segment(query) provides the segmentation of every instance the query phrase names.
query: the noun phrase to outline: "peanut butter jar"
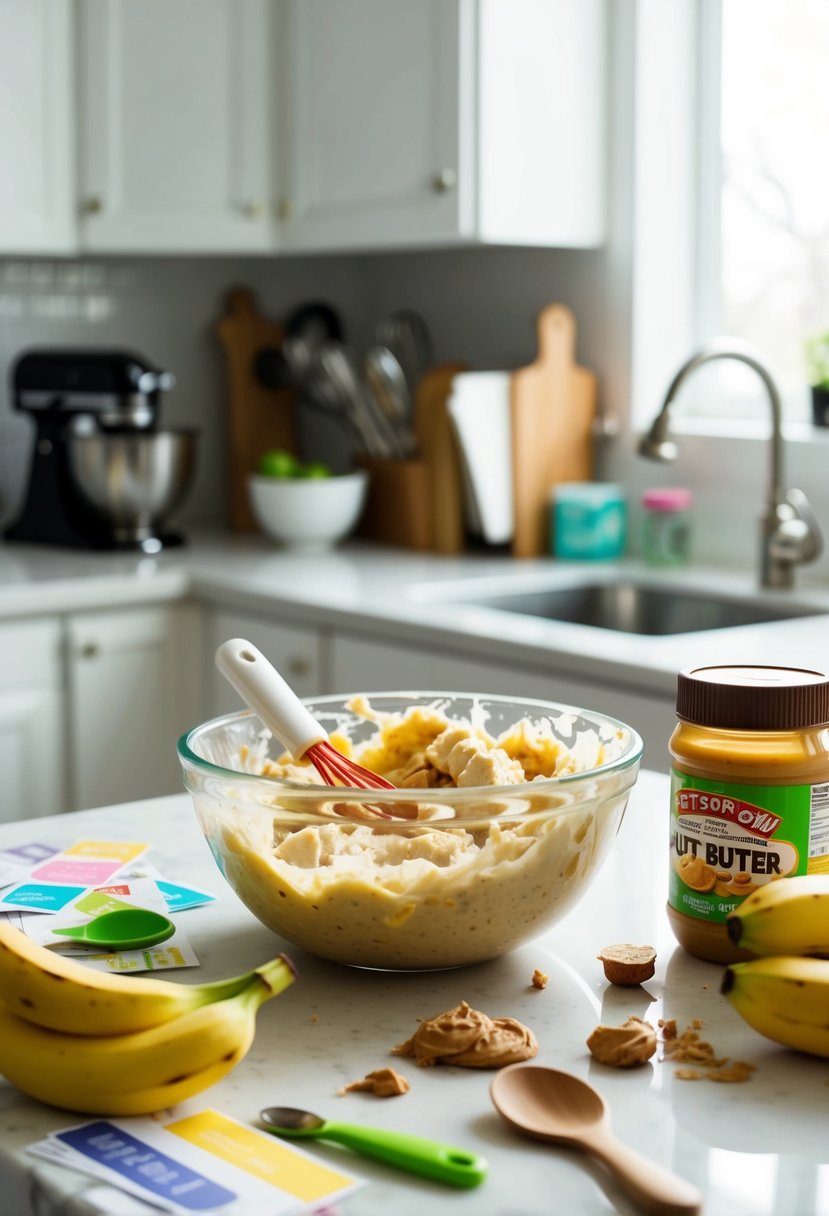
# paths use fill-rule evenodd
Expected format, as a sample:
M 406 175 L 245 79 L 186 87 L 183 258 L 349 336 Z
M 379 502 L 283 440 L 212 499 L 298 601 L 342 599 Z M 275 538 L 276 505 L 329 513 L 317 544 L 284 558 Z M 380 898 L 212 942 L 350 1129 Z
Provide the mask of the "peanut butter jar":
M 706 961 L 729 963 L 751 956 L 730 943 L 724 923 L 746 897 L 763 884 L 802 874 L 829 873 L 829 678 L 820 671 L 770 666 L 703 666 L 680 672 L 677 687 L 677 725 L 671 738 L 671 816 L 668 914 L 675 936 L 687 952 Z

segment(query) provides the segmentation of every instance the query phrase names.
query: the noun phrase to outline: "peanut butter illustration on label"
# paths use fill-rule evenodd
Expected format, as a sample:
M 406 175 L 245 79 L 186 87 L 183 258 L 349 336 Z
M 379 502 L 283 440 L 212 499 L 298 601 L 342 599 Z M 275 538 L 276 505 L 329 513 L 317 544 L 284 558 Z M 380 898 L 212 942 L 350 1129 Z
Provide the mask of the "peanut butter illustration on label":
M 671 906 L 698 919 L 723 922 L 744 899 L 764 884 L 803 871 L 802 848 L 783 836 L 791 826 L 785 815 L 766 808 L 744 796 L 751 791 L 757 799 L 768 792 L 737 786 L 730 792 L 725 783 L 691 779 L 674 770 L 671 827 Z M 788 806 L 778 793 L 781 808 Z M 777 787 L 785 795 L 785 787 Z

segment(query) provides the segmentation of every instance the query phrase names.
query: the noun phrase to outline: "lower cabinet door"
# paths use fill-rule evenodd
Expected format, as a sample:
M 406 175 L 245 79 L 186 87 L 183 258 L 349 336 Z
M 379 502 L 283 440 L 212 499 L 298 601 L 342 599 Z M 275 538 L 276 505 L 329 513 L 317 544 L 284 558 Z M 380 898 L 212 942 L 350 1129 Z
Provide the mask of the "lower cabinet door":
M 192 604 L 79 614 L 69 619 L 67 629 L 71 809 L 81 809 L 182 792 L 183 785 L 175 745 L 180 734 L 198 722 L 200 716 L 199 653 L 201 612 Z
M 65 777 L 62 694 L 59 688 L 40 685 L 21 686 L 0 689 L 0 771 L 2 775 L 2 796 L 0 800 L 0 823 L 56 814 L 69 809 Z
M 216 716 L 244 708 L 243 702 L 227 680 L 215 667 L 214 656 L 219 645 L 232 638 L 244 638 L 257 647 L 280 673 L 300 698 L 322 693 L 322 641 L 319 632 L 275 621 L 267 618 L 229 610 L 217 609 L 209 613 L 205 634 L 205 683 L 208 690 L 208 716 Z
M 331 652 L 331 691 L 342 694 L 363 691 L 448 691 L 498 694 L 556 701 L 616 717 L 635 729 L 643 737 L 645 748 L 643 763 L 649 768 L 665 772 L 669 769 L 668 741 L 676 722 L 672 700 L 580 679 L 554 672 L 533 671 L 514 665 L 451 655 L 390 642 L 380 642 L 349 635 L 337 635 L 333 640 Z

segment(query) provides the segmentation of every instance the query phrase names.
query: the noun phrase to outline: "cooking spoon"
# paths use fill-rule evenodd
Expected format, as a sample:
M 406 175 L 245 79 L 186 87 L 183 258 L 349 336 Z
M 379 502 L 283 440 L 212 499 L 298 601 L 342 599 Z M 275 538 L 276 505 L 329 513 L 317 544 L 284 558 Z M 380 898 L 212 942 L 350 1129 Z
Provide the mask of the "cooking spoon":
M 316 1138 L 337 1142 L 357 1152 L 419 1175 L 461 1187 L 475 1187 L 483 1181 L 487 1172 L 487 1162 L 481 1156 L 431 1140 L 399 1132 L 329 1121 L 304 1110 L 287 1107 L 271 1107 L 260 1111 L 260 1118 L 269 1132 L 288 1138 Z
M 102 914 L 85 925 L 51 930 L 53 934 L 79 941 L 90 945 L 123 949 L 138 949 L 155 945 L 166 940 L 174 934 L 176 925 L 167 917 L 150 909 L 126 908 Z
M 612 1132 L 608 1108 L 601 1094 L 588 1083 L 569 1073 L 535 1065 L 515 1064 L 501 1070 L 490 1084 L 490 1096 L 497 1110 L 509 1125 L 531 1137 L 584 1150 L 603 1162 L 614 1174 L 618 1182 L 643 1211 L 668 1216 L 695 1216 L 701 1210 L 702 1196 L 691 1184 L 621 1143 Z

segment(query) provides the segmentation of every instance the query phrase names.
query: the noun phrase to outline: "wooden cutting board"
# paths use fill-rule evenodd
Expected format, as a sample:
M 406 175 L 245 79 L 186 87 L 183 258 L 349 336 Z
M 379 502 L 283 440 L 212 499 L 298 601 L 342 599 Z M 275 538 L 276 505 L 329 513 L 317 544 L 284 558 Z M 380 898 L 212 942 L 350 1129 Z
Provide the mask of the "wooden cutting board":
M 575 364 L 576 327 L 573 315 L 563 304 L 552 304 L 543 309 L 537 320 L 538 352 L 535 362 L 515 372 L 511 379 L 511 410 L 514 517 L 513 556 L 531 557 L 549 554 L 549 491 L 558 483 L 590 480 L 593 475 L 593 423 L 596 412 L 596 374 Z
M 455 375 L 467 369 L 465 364 L 457 362 L 437 365 L 425 373 L 418 384 L 414 406 L 413 426 L 420 455 L 427 465 L 427 507 L 430 523 L 431 549 L 437 553 L 452 554 L 463 551 L 465 538 L 460 456 L 455 433 L 447 408 L 447 403 Z
M 254 292 L 239 286 L 228 292 L 225 301 L 225 314 L 214 327 L 226 357 L 228 396 L 229 518 L 231 529 L 244 532 L 256 531 L 257 526 L 250 510 L 246 482 L 247 475 L 255 470 L 259 458 L 266 450 L 278 448 L 297 454 L 293 388 L 268 388 L 258 380 L 254 370 L 254 361 L 260 350 L 281 348 L 283 338 L 283 327 L 259 313 Z

